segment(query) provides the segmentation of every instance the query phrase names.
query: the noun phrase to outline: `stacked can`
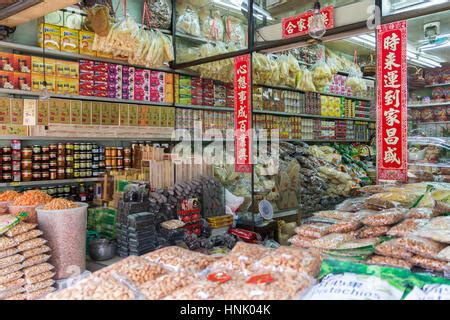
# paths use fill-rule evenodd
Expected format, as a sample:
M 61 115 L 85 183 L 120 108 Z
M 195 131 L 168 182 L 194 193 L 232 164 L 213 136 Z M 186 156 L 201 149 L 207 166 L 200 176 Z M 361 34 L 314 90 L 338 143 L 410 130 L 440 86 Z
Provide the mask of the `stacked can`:
M 105 172 L 105 149 L 103 146 L 99 146 L 96 144 L 92 144 L 92 165 L 91 167 L 92 171 L 92 175 L 93 177 L 97 177 L 102 176 Z
M 74 178 L 86 178 L 94 176 L 92 170 L 93 155 L 92 153 L 93 145 L 92 143 L 75 143 L 74 146 Z
M 58 143 L 57 146 L 57 179 L 61 180 L 66 178 L 66 147 L 65 143 Z
M 2 179 L 4 182 L 8 182 L 12 181 L 13 177 L 12 176 L 12 150 L 10 146 L 6 146 L 2 147 Z
M 50 180 L 54 180 L 58 179 L 58 145 L 54 143 L 53 143 L 48 146 L 49 152 L 49 168 Z

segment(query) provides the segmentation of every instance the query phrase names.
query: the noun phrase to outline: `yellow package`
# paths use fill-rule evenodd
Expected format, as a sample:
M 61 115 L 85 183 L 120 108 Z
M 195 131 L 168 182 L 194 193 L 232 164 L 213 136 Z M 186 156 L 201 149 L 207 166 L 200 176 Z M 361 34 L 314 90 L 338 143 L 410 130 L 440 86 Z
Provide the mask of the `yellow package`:
M 55 64 L 56 68 L 56 76 L 59 77 L 69 77 L 70 71 L 69 62 L 61 60 L 56 60 Z
M 78 79 L 79 77 L 79 63 L 77 62 L 68 62 L 69 70 L 69 71 L 68 77 L 79 80 Z
M 97 57 L 107 58 L 111 59 L 113 58 L 113 54 L 112 53 L 108 53 L 102 52 L 97 51 Z
M 95 34 L 95 33 L 87 31 L 79 31 L 79 52 L 80 54 L 96 56 L 97 54 L 96 50 L 91 49 L 93 45 Z
M 61 42 L 60 48 L 61 46 L 61 51 L 77 53 L 79 52 L 79 34 L 78 30 L 76 30 L 64 27 L 61 27 L 61 34 L 60 38 Z
M 37 91 L 41 91 L 43 86 L 44 79 L 44 75 L 42 74 L 32 74 L 31 77 L 31 90 L 36 92 Z M 55 77 L 50 75 L 46 75 L 45 78 L 47 90 L 50 92 L 55 92 L 56 84 Z
M 41 23 L 39 26 L 38 39 L 38 44 L 41 48 L 44 47 L 47 49 L 60 50 L 61 31 L 61 27 L 54 25 Z
M 32 73 L 43 74 L 44 70 L 44 64 L 43 59 L 42 57 L 32 56 L 31 59 L 31 71 Z
M 56 75 L 56 64 L 57 60 L 53 59 L 51 59 L 45 58 L 44 61 L 45 67 L 45 71 L 46 75 Z

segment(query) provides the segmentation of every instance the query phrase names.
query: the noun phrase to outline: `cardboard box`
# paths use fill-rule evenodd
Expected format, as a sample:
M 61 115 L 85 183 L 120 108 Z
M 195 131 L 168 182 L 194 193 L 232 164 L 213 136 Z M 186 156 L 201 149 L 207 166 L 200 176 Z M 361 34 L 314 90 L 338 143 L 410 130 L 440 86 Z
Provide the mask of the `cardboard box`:
M 56 92 L 60 94 L 65 94 L 78 95 L 79 91 L 79 85 L 78 80 L 70 78 L 61 77 L 57 77 L 56 80 Z
M 5 89 L 14 89 L 14 72 L 8 71 L 0 71 L 0 88 Z
M 31 77 L 31 90 L 34 91 L 41 91 L 43 84 L 44 79 L 44 75 L 40 74 L 32 74 Z M 50 92 L 55 92 L 56 84 L 56 80 L 54 76 L 45 76 L 45 80 L 47 84 L 47 90 Z
M 148 106 L 138 106 L 138 120 L 139 126 L 149 126 L 150 120 L 150 107 Z
M 0 135 L 4 135 L 21 136 L 27 136 L 28 134 L 28 127 L 26 126 L 20 125 L 16 125 L 10 124 L 12 125 L 1 125 L 0 128 Z
M 61 27 L 60 32 L 60 45 L 61 51 L 77 53 L 79 53 L 79 34 L 78 30 L 76 30 L 64 27 Z
M 31 83 L 31 74 L 28 73 L 14 72 L 14 76 L 13 81 L 14 89 L 22 90 L 26 91 L 30 91 L 31 89 L 32 84 Z
M 82 101 L 78 100 L 70 100 L 70 123 L 73 124 L 82 124 Z
M 37 125 L 48 125 L 49 123 L 49 101 L 47 100 L 38 100 L 37 115 Z
M 43 74 L 44 70 L 44 62 L 42 57 L 32 56 L 31 59 L 31 72 L 37 74 Z
M 119 104 L 119 125 L 122 126 L 129 126 L 129 105 L 127 104 Z
M 47 49 L 58 50 L 60 50 L 61 36 L 61 27 L 54 25 L 41 23 L 39 26 L 38 37 L 38 44 L 41 48 L 44 47 Z
M 11 53 L 0 52 L 0 71 L 14 71 L 13 62 L 13 54 Z
M 120 121 L 120 108 L 119 104 L 113 103 L 111 103 L 110 106 L 110 114 L 111 112 L 110 120 L 111 118 L 110 123 L 112 125 L 119 125 Z
M 101 123 L 102 106 L 102 102 L 92 102 L 92 117 L 91 117 L 93 126 L 94 125 L 100 125 Z
M 57 60 L 53 59 L 50 59 L 46 58 L 45 61 L 43 61 L 45 68 L 45 72 L 46 76 L 49 75 L 56 75 L 56 64 Z
M 4 97 L 0 97 L 0 124 L 9 124 L 11 120 L 10 107 L 11 103 L 10 98 Z
M 82 104 L 82 124 L 85 125 L 91 125 L 92 123 L 92 101 L 83 101 Z
M 139 125 L 138 108 L 140 106 L 131 104 L 129 106 L 129 125 L 132 126 L 137 126 Z
M 162 107 L 151 106 L 151 121 L 150 126 L 156 127 L 160 127 L 161 125 L 161 109 Z
M 80 54 L 96 56 L 97 55 L 97 51 L 92 48 L 94 40 L 95 34 L 96 33 L 92 32 L 80 30 L 79 33 L 79 52 Z
M 23 107 L 24 109 L 23 99 L 11 99 L 11 119 L 10 123 L 13 124 L 22 125 L 23 123 Z
M 111 125 L 111 103 L 102 103 L 101 106 L 101 124 L 104 125 Z
M 31 56 L 27 55 L 14 54 L 13 57 L 13 67 L 15 72 L 30 73 L 31 73 Z

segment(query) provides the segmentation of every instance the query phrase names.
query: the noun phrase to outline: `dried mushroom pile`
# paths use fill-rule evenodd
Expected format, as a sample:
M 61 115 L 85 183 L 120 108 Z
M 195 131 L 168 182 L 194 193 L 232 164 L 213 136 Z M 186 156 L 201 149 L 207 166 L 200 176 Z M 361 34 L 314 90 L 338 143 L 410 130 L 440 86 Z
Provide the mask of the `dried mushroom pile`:
M 42 232 L 38 229 L 36 224 L 20 222 L 0 236 L 0 300 L 31 300 L 38 299 L 49 293 L 54 291 L 54 282 L 53 278 L 55 274 L 53 271 L 54 267 L 47 262 L 50 258 L 50 253 L 51 249 L 46 245 L 47 241 L 42 238 Z M 15 219 L 11 214 L 10 217 L 6 216 L 2 216 L 2 220 L 7 219 Z
M 271 249 L 256 245 L 239 242 L 229 254 L 222 258 L 209 256 L 177 247 L 166 247 L 139 257 L 129 257 L 113 265 L 94 273 L 74 286 L 48 295 L 45 299 L 52 300 L 94 300 L 117 299 L 123 300 L 142 299 L 164 299 L 168 300 L 179 299 L 224 299 L 228 300 L 243 299 L 296 299 L 308 288 L 314 283 L 314 278 L 319 272 L 321 261 L 320 255 L 311 250 L 285 247 Z
M 432 185 L 422 184 L 408 184 L 401 186 L 369 186 L 361 189 L 365 197 L 347 200 L 335 210 L 315 212 L 314 216 L 296 229 L 296 235 L 289 239 L 292 245 L 303 248 L 314 248 L 320 250 L 325 256 L 354 261 L 365 261 L 370 264 L 384 265 L 410 269 L 416 267 L 435 272 L 450 272 L 450 216 L 442 216 L 450 212 L 450 184 L 442 183 L 437 183 Z

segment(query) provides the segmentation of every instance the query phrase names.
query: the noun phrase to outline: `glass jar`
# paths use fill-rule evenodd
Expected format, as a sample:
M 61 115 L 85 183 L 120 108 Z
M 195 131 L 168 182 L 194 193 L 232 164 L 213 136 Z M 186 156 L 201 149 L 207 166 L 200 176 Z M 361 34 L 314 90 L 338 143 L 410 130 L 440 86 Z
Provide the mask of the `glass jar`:
M 41 150 L 43 154 L 44 153 L 49 153 L 50 151 L 50 147 L 48 146 L 42 146 Z
M 58 185 L 57 188 L 57 193 L 62 194 L 64 193 L 64 185 Z
M 21 161 L 12 161 L 12 171 L 20 171 L 21 169 Z
M 12 161 L 12 157 L 11 154 L 3 154 L 2 157 L 2 161 L 3 163 L 7 162 L 11 162 Z
M 58 155 L 57 152 L 50 152 L 49 154 L 49 158 L 52 160 L 53 159 L 57 159 Z
M 35 171 L 39 171 L 41 170 L 41 166 L 40 163 L 36 162 L 33 162 L 32 165 L 32 170 Z
M 48 171 L 50 169 L 49 162 L 42 162 L 41 165 L 41 170 L 45 170 Z
M 50 160 L 49 163 L 49 167 L 52 168 L 56 168 L 58 163 L 57 162 L 56 160 Z
M 12 166 L 11 162 L 7 163 L 2 163 L 2 171 L 4 172 L 8 172 L 12 170 Z
M 12 181 L 12 173 L 10 172 L 3 172 L 2 175 L 2 179 L 4 182 L 8 182 Z
M 57 161 L 58 168 L 59 167 L 64 167 L 65 165 L 65 156 L 63 155 L 59 155 Z
M 41 157 L 41 161 L 46 162 L 48 162 L 50 159 L 50 157 L 48 153 L 42 153 Z
M 131 157 L 132 151 L 131 153 L 131 148 L 124 148 L 124 157 Z
M 63 166 L 62 168 L 58 168 L 57 171 L 57 179 L 60 180 L 65 179 L 65 169 Z
M 42 180 L 49 180 L 50 178 L 50 173 L 47 171 L 43 171 L 42 170 L 41 175 Z
M 50 152 L 57 152 L 58 148 L 58 145 L 54 143 L 53 143 L 49 145 L 49 148 Z
M 31 170 L 32 168 L 32 161 L 30 160 L 22 160 L 21 163 L 21 169 L 24 170 Z
M 29 170 L 23 170 L 22 169 L 21 174 L 22 181 L 32 181 L 32 172 Z
M 21 156 L 22 160 L 25 159 L 31 159 L 32 157 L 32 148 L 23 148 L 21 151 Z
M 81 143 L 80 146 L 80 151 L 84 152 L 84 150 L 85 152 L 87 147 L 85 143 Z
M 10 155 L 12 151 L 11 147 L 9 146 L 6 146 L 2 147 L 2 153 L 3 155 L 7 154 L 5 155 Z
M 69 155 L 73 154 L 74 150 L 74 144 L 72 143 L 66 143 L 65 148 L 66 154 L 71 154 Z
M 42 155 L 40 154 L 33 154 L 32 158 L 33 160 L 33 162 L 38 162 L 42 161 Z
M 58 143 L 57 148 L 58 155 L 59 154 L 65 154 L 65 144 L 63 143 Z
M 21 151 L 19 150 L 12 150 L 11 157 L 13 162 L 14 161 L 20 161 L 21 159 Z
M 39 171 L 35 171 L 37 172 L 32 172 L 32 180 L 36 181 L 41 180 L 42 176 L 41 172 Z
M 74 172 L 74 178 L 76 179 L 80 178 L 80 170 L 79 169 L 75 169 Z
M 16 150 L 20 151 L 21 149 L 21 141 L 16 139 L 12 140 L 11 141 L 11 148 L 12 150 Z
M 73 179 L 74 175 L 74 169 L 72 168 L 66 168 L 65 171 L 66 179 Z
M 49 170 L 50 176 L 50 180 L 57 180 L 57 169 L 51 169 Z
M 119 157 L 123 157 L 124 155 L 124 151 L 123 147 L 117 147 L 116 150 L 116 156 Z
M 33 153 L 36 154 L 40 154 L 41 152 L 41 146 L 39 145 L 33 145 L 32 148 Z
M 19 171 L 13 171 L 12 176 L 12 181 L 15 182 L 20 182 L 21 180 L 21 172 Z

